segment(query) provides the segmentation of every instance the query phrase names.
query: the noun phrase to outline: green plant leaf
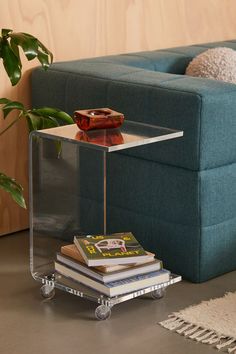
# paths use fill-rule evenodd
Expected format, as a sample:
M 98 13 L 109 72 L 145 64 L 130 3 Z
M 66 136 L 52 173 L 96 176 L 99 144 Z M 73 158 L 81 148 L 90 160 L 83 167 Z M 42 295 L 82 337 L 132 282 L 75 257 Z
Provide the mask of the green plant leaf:
M 24 116 L 28 122 L 29 131 L 36 130 L 46 129 L 59 126 L 65 124 L 73 124 L 74 122 L 72 118 L 67 113 L 55 108 L 48 107 L 38 108 L 39 109 L 26 110 L 24 106 L 21 102 L 15 101 L 10 100 L 6 98 L 0 98 L 0 104 L 4 105 L 2 108 L 4 116 L 4 120 L 8 115 L 8 114 L 14 110 L 18 110 L 19 112 L 18 117 L 6 128 L 0 132 L 0 136 L 1 135 L 20 119 L 20 118 Z
M 49 107 L 42 107 L 44 108 L 40 108 L 31 110 L 32 113 L 42 116 L 47 117 L 49 116 L 55 118 L 60 121 L 69 124 L 73 124 L 74 122 L 71 116 L 65 112 L 61 111 L 61 110 Z
M 0 136 L 6 132 L 9 129 L 16 123 L 21 119 L 22 115 L 24 115 L 26 112 L 25 108 L 22 103 L 21 103 L 17 101 L 12 101 L 6 98 L 0 98 L 0 105 L 4 105 L 2 108 L 3 113 L 4 115 L 4 119 L 7 117 L 10 112 L 16 109 L 20 112 L 19 113 L 16 119 L 15 119 L 6 127 L 2 130 L 0 132 Z
M 11 29 L 2 29 L 1 33 L 2 35 L 2 37 L 8 37 L 9 33 L 13 32 L 12 31 Z
M 45 117 L 34 113 L 28 112 L 26 115 L 28 125 L 29 129 L 30 132 L 34 130 L 48 129 L 49 128 L 58 127 L 59 125 L 59 123 L 55 118 L 51 117 Z
M 17 44 L 12 40 L 10 40 L 10 45 L 12 50 L 18 59 L 19 61 L 20 69 L 22 68 L 22 64 L 21 62 L 19 48 Z
M 9 193 L 15 202 L 23 208 L 26 208 L 26 204 L 23 195 L 23 190 L 22 186 L 15 181 L 16 180 L 9 177 L 2 173 L 0 173 L 0 188 L 4 190 Z
M 38 44 L 39 46 L 42 50 L 42 51 L 48 55 L 49 55 L 51 64 L 53 61 L 53 56 L 52 52 L 45 47 L 42 42 L 38 40 Z
M 37 57 L 40 63 L 43 65 L 44 69 L 47 69 L 49 65 L 50 62 L 50 65 L 53 61 L 53 55 L 51 51 L 41 42 L 35 37 L 28 33 L 20 32 L 21 33 L 16 33 L 17 34 L 18 38 L 24 39 L 23 40 L 24 44 L 26 47 L 30 44 L 30 51 L 34 49 L 34 53 L 37 53 Z M 14 37 L 15 33 L 12 33 L 11 35 L 10 33 L 10 37 Z M 30 56 L 33 53 L 29 53 Z M 23 49 L 24 51 L 24 47 L 22 47 Z M 32 59 L 27 59 L 30 60 Z M 48 61 L 48 66 L 47 64 Z
M 19 81 L 21 77 L 21 63 L 19 59 L 15 54 L 11 48 L 7 40 L 3 41 L 2 42 L 2 52 L 3 64 L 6 71 L 10 79 L 12 86 L 16 85 Z
M 31 60 L 38 56 L 38 42 L 36 38 L 32 36 L 33 37 L 29 37 L 27 36 L 23 33 L 14 33 L 14 32 L 9 35 L 9 36 L 11 39 L 11 46 L 14 46 L 14 48 L 18 46 L 20 46 L 23 50 L 28 60 Z
M 3 114 L 3 118 L 6 119 L 6 117 L 10 114 L 13 109 L 11 108 L 2 108 Z
M 41 122 L 41 120 L 39 116 L 34 115 L 30 113 L 27 113 L 26 118 L 28 126 L 28 128 L 30 132 L 36 130 L 40 130 Z
M 6 107 L 6 108 L 10 108 L 15 109 L 23 110 L 25 109 L 23 104 L 22 103 L 18 101 L 14 101 L 8 100 L 8 101 L 5 105 L 3 109 Z
M 21 77 L 21 73 L 22 65 L 20 55 L 19 47 L 21 47 L 25 55 L 29 61 L 37 58 L 44 69 L 46 70 L 53 61 L 53 56 L 51 52 L 35 37 L 27 33 L 20 32 L 18 33 L 13 32 L 11 29 L 2 29 L 2 37 L 0 37 L 0 56 L 3 60 L 4 67 L 10 80 L 12 85 L 16 85 L 19 81 Z
M 0 104 L 6 104 L 7 103 L 12 101 L 6 98 L 0 98 Z
M 2 108 L 4 116 L 4 120 L 10 112 L 15 109 L 20 110 L 23 114 L 25 111 L 25 109 L 23 104 L 17 101 L 11 101 L 7 103 L 6 103 L 4 107 Z
M 0 58 L 2 58 L 2 41 L 3 41 L 1 36 L 0 39 Z
M 48 68 L 50 64 L 49 62 L 48 55 L 40 51 L 38 53 L 38 59 L 44 69 L 47 69 Z

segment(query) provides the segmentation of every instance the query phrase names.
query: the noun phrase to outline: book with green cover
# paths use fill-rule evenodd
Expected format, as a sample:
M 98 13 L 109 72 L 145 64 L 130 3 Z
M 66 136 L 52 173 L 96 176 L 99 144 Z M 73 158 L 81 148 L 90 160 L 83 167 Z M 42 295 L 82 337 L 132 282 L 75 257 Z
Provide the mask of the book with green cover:
M 122 233 L 117 233 L 109 235 L 89 235 L 86 237 L 74 236 L 74 243 L 82 255 L 84 259 L 88 266 L 96 266 L 114 264 L 126 264 L 142 262 L 149 257 L 143 248 L 139 243 L 131 232 L 126 232 Z
M 146 251 L 147 256 L 149 257 L 141 262 L 129 264 L 121 264 L 123 265 L 118 264 L 106 265 L 98 266 L 94 267 L 94 269 L 100 272 L 105 273 L 111 273 L 117 271 L 121 271 L 123 270 L 132 268 L 139 265 L 143 265 L 154 261 L 156 255 L 150 252 Z M 68 244 L 63 246 L 62 246 L 60 251 L 62 255 L 69 257 L 81 263 L 87 264 L 86 263 L 83 257 L 76 246 L 73 244 Z

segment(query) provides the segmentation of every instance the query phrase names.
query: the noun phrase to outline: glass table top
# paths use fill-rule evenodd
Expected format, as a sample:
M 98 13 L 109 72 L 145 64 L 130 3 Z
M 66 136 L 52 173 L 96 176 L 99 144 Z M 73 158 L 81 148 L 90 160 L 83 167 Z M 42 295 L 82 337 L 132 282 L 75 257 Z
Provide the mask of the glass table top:
M 93 130 L 85 132 L 79 129 L 76 124 L 69 125 L 48 129 L 38 131 L 31 133 L 34 135 L 44 136 L 48 138 L 64 140 L 91 148 L 107 152 L 111 152 L 162 141 L 177 138 L 183 136 L 183 131 L 170 129 L 126 120 L 120 128 L 116 129 L 105 129 Z

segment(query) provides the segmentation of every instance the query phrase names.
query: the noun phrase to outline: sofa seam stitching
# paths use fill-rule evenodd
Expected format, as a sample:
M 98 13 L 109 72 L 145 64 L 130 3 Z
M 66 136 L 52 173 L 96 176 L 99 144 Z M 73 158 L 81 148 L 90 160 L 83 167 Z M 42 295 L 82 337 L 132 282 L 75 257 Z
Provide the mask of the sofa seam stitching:
M 182 226 L 186 227 L 190 227 L 199 228 L 200 224 L 196 223 L 197 224 L 188 224 L 180 223 L 173 221 L 167 220 L 162 218 L 158 218 L 160 217 L 155 215 L 146 214 L 142 212 L 136 211 L 138 210 L 133 210 L 126 207 L 121 206 L 117 204 L 110 204 L 111 207 L 116 208 L 127 210 L 129 212 L 134 213 L 138 215 L 143 215 L 146 217 L 154 218 L 155 219 L 159 220 L 164 223 L 168 223 L 174 225 Z M 217 223 L 215 223 L 203 226 L 204 229 L 212 227 L 223 224 L 229 221 L 236 219 L 236 217 L 231 217 L 229 218 L 224 220 Z M 95 199 L 91 199 L 94 201 L 95 201 Z M 84 198 L 87 199 L 89 198 Z
M 201 175 L 202 174 L 198 173 L 199 189 L 198 203 L 199 203 L 199 227 L 199 254 L 198 275 L 198 279 L 200 282 L 201 272 L 200 266 L 201 264 L 201 258 L 202 236 L 202 217 L 201 198 Z M 202 131 L 202 126 L 201 121 L 202 117 L 203 101 L 201 96 L 200 104 L 199 131 L 198 137 L 199 135 L 198 144 L 198 150 L 199 148 L 198 154 L 198 158 L 199 164 L 198 168 L 200 171 L 201 163 L 201 145 L 200 143 Z
M 177 168 L 188 172 L 201 173 L 201 174 L 212 170 L 219 169 L 227 167 L 234 165 L 236 165 L 236 161 L 223 165 L 205 169 L 199 170 L 191 169 L 186 167 L 173 164 L 172 164 L 165 162 L 154 160 L 150 158 L 145 158 L 147 157 L 133 155 L 127 154 L 121 151 L 119 151 L 116 153 L 123 155 L 131 157 L 137 159 L 149 161 L 153 163 L 154 163 L 167 166 L 168 167 Z M 164 143 L 165 141 L 161 142 Z
M 175 51 L 167 50 L 158 50 L 156 51 L 152 51 L 154 52 L 158 52 L 159 54 L 159 51 L 162 55 L 164 53 L 165 55 L 165 53 L 169 54 L 173 53 L 171 54 L 177 54 L 177 55 L 185 57 L 186 59 L 190 57 L 192 55 L 187 55 L 187 54 Z M 132 55 L 134 56 L 146 59 L 149 60 L 145 57 L 140 55 Z M 156 61 L 155 59 L 152 60 Z M 150 61 L 151 63 L 153 62 L 151 61 Z
M 177 51 L 173 51 L 170 49 L 168 50 L 162 50 L 162 52 L 173 54 L 176 54 L 181 56 L 187 59 L 190 58 L 192 58 L 192 55 L 184 53 L 179 52 Z
M 191 91 L 186 91 L 179 89 L 169 88 L 156 85 L 139 84 L 131 82 L 128 82 L 130 85 L 137 86 L 146 87 L 163 89 L 167 91 L 171 91 L 180 92 L 188 94 L 193 94 L 191 95 L 197 96 L 201 98 L 202 96 L 198 93 Z M 58 71 L 60 72 L 64 74 L 69 74 L 73 76 L 78 76 L 88 78 L 97 79 L 103 81 L 107 81 L 108 79 L 99 77 L 97 76 L 86 75 L 70 72 Z M 127 84 L 127 81 L 111 79 L 109 79 L 109 80 L 110 84 L 111 82 L 115 83 L 116 82 L 125 83 Z M 58 73 L 59 72 L 56 70 L 51 70 L 50 68 L 50 72 Z M 185 79 L 181 77 L 180 77 L 179 79 Z M 236 92 L 234 91 L 233 91 L 231 92 Z
M 183 79 L 184 78 L 180 75 L 182 74 L 173 74 L 173 76 L 179 76 L 177 77 L 170 78 L 168 79 L 162 79 L 164 80 L 160 81 L 160 84 L 166 83 L 167 82 L 174 81 L 179 79 Z M 127 73 L 123 74 L 119 77 L 122 78 L 126 76 L 131 74 L 130 73 Z M 132 74 L 138 72 L 142 72 L 142 70 L 138 70 L 134 72 L 132 72 Z M 137 86 L 139 86 L 139 83 L 135 83 L 131 82 L 129 83 L 134 84 Z M 149 85 L 151 87 L 155 87 L 157 86 Z M 150 70 L 146 70 L 151 72 L 153 71 Z M 168 75 L 172 76 L 171 74 Z M 159 72 L 162 73 L 164 72 Z M 122 82 L 121 80 L 120 82 Z M 126 82 L 125 80 L 124 82 Z
M 159 217 L 159 215 L 154 215 L 146 214 L 142 212 L 140 212 L 136 210 L 133 210 L 126 207 L 128 206 L 124 207 L 116 204 L 110 204 L 111 209 L 112 208 L 116 208 L 128 211 L 129 212 L 139 215 L 142 215 L 146 217 L 154 219 L 163 223 L 180 226 L 186 227 L 190 227 L 197 228 L 200 226 L 197 224 L 189 224 L 179 223 L 174 221 L 166 220 L 162 218 Z
M 181 93 L 191 94 L 200 98 L 202 98 L 202 94 L 192 91 L 188 91 L 179 89 L 163 87 L 164 86 L 145 84 L 139 84 L 132 82 L 128 82 L 128 84 L 137 86 L 155 88 L 163 89 L 168 91 L 183 92 Z M 65 71 L 55 70 L 49 69 L 50 72 L 57 73 L 59 72 L 65 74 L 73 76 L 88 77 L 86 78 L 96 79 L 104 81 L 108 80 L 108 78 L 102 78 L 98 76 L 94 76 L 85 74 L 69 72 L 70 71 L 64 72 Z M 119 80 L 119 76 L 117 79 L 109 79 L 109 82 L 114 82 L 112 83 L 118 82 L 127 84 L 127 81 Z M 228 91 L 225 91 L 224 94 L 228 94 L 234 92 L 235 94 L 236 90 L 236 89 Z M 182 80 L 183 79 L 190 78 L 183 75 L 183 78 L 180 74 L 180 77 L 176 79 L 178 79 Z M 144 69 L 140 69 L 142 70 L 138 70 L 138 72 L 147 71 Z M 163 74 L 163 72 L 155 71 L 153 71 L 159 73 Z M 128 73 L 132 75 L 132 72 Z M 221 95 L 220 91 L 218 94 Z M 122 75 L 120 76 L 124 75 L 126 74 L 120 74 Z M 163 81 L 165 82 L 169 81 L 167 80 L 168 81 Z M 216 93 L 213 94 L 216 95 Z M 172 74 L 175 75 L 177 74 Z

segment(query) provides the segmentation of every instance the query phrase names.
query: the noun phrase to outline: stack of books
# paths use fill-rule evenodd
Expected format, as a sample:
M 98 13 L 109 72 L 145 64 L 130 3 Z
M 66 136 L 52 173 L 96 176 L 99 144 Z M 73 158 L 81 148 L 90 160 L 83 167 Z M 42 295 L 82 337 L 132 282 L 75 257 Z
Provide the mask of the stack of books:
M 139 290 L 168 281 L 170 277 L 170 272 L 164 269 L 160 260 L 156 259 L 154 254 L 146 251 L 142 247 L 130 231 L 125 233 L 119 233 L 108 235 L 90 235 L 85 237 L 77 236 L 74 237 L 74 244 L 62 246 L 55 262 L 55 271 L 64 276 L 81 283 L 101 293 L 111 297 Z

